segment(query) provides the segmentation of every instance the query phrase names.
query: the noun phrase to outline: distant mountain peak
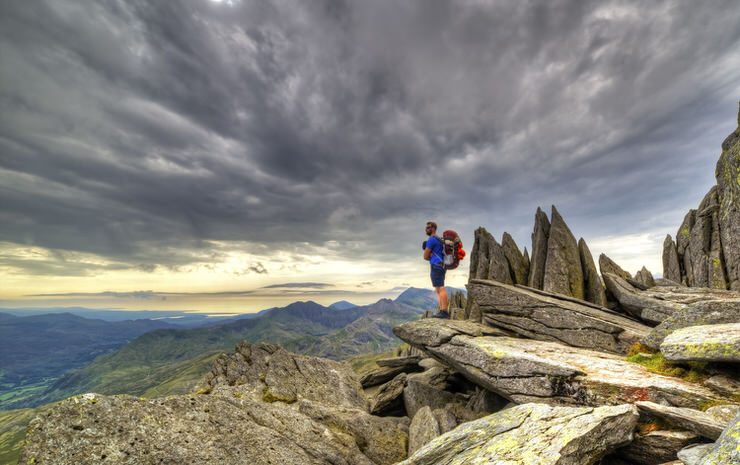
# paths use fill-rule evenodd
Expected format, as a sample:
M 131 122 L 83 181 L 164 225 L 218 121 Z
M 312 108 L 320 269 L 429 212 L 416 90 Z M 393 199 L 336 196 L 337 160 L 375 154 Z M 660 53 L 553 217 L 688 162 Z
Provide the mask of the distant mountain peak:
M 329 308 L 335 310 L 344 310 L 356 307 L 358 306 L 354 304 L 345 300 L 342 300 L 329 305 L 328 309 Z

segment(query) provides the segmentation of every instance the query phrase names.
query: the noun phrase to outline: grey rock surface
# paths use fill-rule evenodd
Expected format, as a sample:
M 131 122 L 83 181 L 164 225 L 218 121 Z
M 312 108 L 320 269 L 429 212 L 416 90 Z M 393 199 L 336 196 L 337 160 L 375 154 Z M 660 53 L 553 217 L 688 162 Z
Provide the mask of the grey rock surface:
M 485 279 L 492 279 L 511 284 L 513 280 L 510 270 L 509 264 L 504 253 L 504 249 L 488 231 L 484 228 L 480 227 L 474 232 L 474 245 L 471 254 L 470 277 L 477 277 Z
M 693 444 L 695 445 L 690 445 L 678 452 L 677 456 L 684 465 L 698 465 L 702 463 L 703 458 L 707 456 L 714 446 L 713 444 Z
M 438 422 L 432 413 L 431 407 L 425 406 L 419 410 L 412 420 L 409 430 L 409 437 L 408 454 L 411 455 L 423 446 L 441 434 Z
M 657 324 L 663 321 L 680 309 L 685 308 L 684 304 L 663 300 L 657 299 L 636 289 L 625 279 L 619 276 L 609 273 L 601 273 L 606 286 L 610 293 L 619 303 L 620 308 L 633 315 L 649 323 Z
M 719 375 L 715 375 L 706 380 L 703 384 L 716 392 L 726 396 L 733 396 L 740 393 L 740 380 L 736 377 L 732 377 L 720 374 Z
M 740 322 L 740 294 L 733 293 L 732 295 L 725 294 L 728 298 L 724 300 L 692 301 L 676 311 L 657 326 L 653 328 L 642 343 L 657 349 L 668 335 L 679 329 L 694 326 Z
M 304 400 L 299 401 L 297 405 L 298 411 L 309 418 L 327 427 L 338 435 L 348 435 L 357 445 L 362 453 L 376 464 L 390 464 L 395 463 L 407 457 L 407 445 L 409 437 L 409 419 L 405 417 L 379 417 L 357 409 L 327 405 L 330 399 L 325 399 L 323 403 Z
M 541 465 L 586 465 L 595 463 L 610 450 L 630 442 L 638 416 L 634 407 L 629 405 L 594 408 L 553 407 L 542 404 L 528 404 L 517 406 L 477 420 L 466 423 L 428 443 L 400 465 L 433 465 L 441 464 L 454 465 L 486 463 Z
M 667 336 L 660 345 L 660 349 L 667 360 L 676 361 L 699 361 L 740 363 L 740 323 L 728 323 L 711 325 L 695 326 L 679 329 Z
M 701 460 L 698 465 L 735 465 L 740 464 L 740 415 L 738 415 L 724 431 L 720 437 Z
M 552 206 L 551 220 L 542 290 L 549 292 L 571 296 L 585 301 L 584 282 L 584 277 L 581 265 L 578 244 L 575 238 L 555 206 Z
M 634 278 L 636 281 L 640 283 L 647 288 L 655 287 L 656 283 L 652 274 L 647 268 L 643 266 L 635 275 Z
M 392 379 L 399 374 L 410 370 L 406 366 L 400 365 L 398 366 L 385 366 L 374 369 L 366 373 L 361 377 L 360 382 L 363 388 L 366 388 L 383 384 Z
M 410 355 L 412 356 L 398 357 L 393 357 L 389 358 L 379 359 L 376 362 L 377 365 L 383 367 L 408 367 L 414 369 L 418 364 L 421 359 L 421 357 L 417 355 Z
M 645 412 L 651 416 L 662 419 L 679 428 L 694 432 L 708 439 L 715 440 L 719 437 L 726 426 L 728 422 L 722 423 L 713 416 L 705 412 L 694 409 L 666 406 L 652 402 L 638 401 L 635 404 L 641 412 Z
M 370 401 L 370 413 L 376 415 L 391 415 L 400 416 L 405 415 L 403 403 L 403 394 L 407 377 L 406 373 L 400 373 L 396 377 L 384 384 Z
M 676 459 L 678 452 L 689 445 L 700 441 L 701 437 L 695 433 L 686 431 L 668 431 L 658 430 L 642 435 L 636 434 L 632 443 L 618 450 L 619 454 L 632 463 L 642 465 L 659 465 Z
M 578 243 L 579 255 L 584 277 L 584 286 L 585 300 L 600 306 L 605 307 L 607 303 L 604 285 L 595 265 L 593 257 L 584 239 L 580 238 Z
M 468 287 L 469 293 L 478 303 L 485 322 L 528 338 L 561 342 L 577 347 L 583 347 L 617 353 L 625 353 L 628 347 L 646 337 L 649 332 L 648 327 L 609 310 L 574 299 L 563 299 L 522 287 L 515 287 L 492 281 L 478 280 L 470 280 Z
M 422 407 L 427 406 L 433 410 L 443 407 L 449 403 L 460 402 L 455 395 L 449 392 L 419 381 L 411 379 L 407 379 L 403 394 L 403 400 L 406 412 L 409 418 L 413 418 Z
M 740 405 L 734 405 L 728 404 L 726 405 L 719 405 L 711 407 L 706 410 L 706 413 L 710 415 L 716 419 L 720 424 L 727 426 L 736 416 L 740 414 Z M 739 388 L 736 392 L 740 392 Z
M 26 464 L 115 464 L 120 463 L 161 464 L 206 463 L 233 464 L 331 464 L 340 463 L 368 465 L 374 464 L 359 448 L 349 435 L 337 434 L 326 426 L 281 403 L 273 404 L 254 400 L 246 396 L 209 395 L 176 396 L 160 399 L 146 400 L 125 396 L 108 397 L 89 394 L 68 399 L 31 422 L 20 462 Z
M 215 362 L 212 369 L 205 377 L 199 390 L 215 392 L 222 388 L 234 389 L 246 395 L 269 402 L 278 401 L 289 403 L 295 402 L 301 398 L 320 402 L 331 398 L 334 405 L 361 409 L 367 411 L 368 406 L 358 378 L 348 365 L 325 359 L 294 354 L 274 344 L 264 343 L 253 344 L 242 342 L 237 345 L 234 353 L 221 355 Z
M 626 280 L 632 278 L 631 274 L 623 269 L 605 254 L 601 254 L 599 257 L 599 266 L 600 272 L 602 276 L 607 273 L 618 276 Z
M 515 403 L 544 402 L 552 404 L 603 405 L 648 400 L 669 405 L 696 408 L 707 401 L 726 400 L 722 396 L 702 386 L 676 378 L 650 373 L 640 365 L 628 362 L 621 356 L 572 347 L 557 343 L 507 337 L 472 336 L 456 331 L 440 319 L 432 325 L 422 321 L 403 324 L 395 329 L 395 333 L 402 339 L 418 347 L 454 369 L 479 386 L 494 392 Z M 439 335 L 433 335 L 435 326 L 439 331 Z M 434 344 L 425 344 L 425 337 Z
M 727 274 L 728 285 L 731 290 L 740 291 L 740 127 L 724 141 L 722 153 L 718 161 L 715 174 L 717 181 L 719 207 L 718 214 L 723 259 Z M 740 114 L 738 120 L 740 126 Z
M 528 286 L 539 289 L 543 289 L 546 262 L 548 246 L 548 239 L 550 231 L 550 222 L 545 213 L 538 207 L 535 216 L 534 229 L 532 235 L 532 251 L 528 281 Z
M 677 283 L 681 283 L 681 273 L 676 245 L 670 235 L 667 235 L 663 244 L 663 254 L 662 258 L 663 264 L 663 278 L 673 281 Z
M 528 279 L 528 266 L 521 251 L 512 237 L 509 233 L 504 232 L 501 245 L 502 249 L 510 268 L 510 274 L 513 279 L 513 283 L 527 285 Z

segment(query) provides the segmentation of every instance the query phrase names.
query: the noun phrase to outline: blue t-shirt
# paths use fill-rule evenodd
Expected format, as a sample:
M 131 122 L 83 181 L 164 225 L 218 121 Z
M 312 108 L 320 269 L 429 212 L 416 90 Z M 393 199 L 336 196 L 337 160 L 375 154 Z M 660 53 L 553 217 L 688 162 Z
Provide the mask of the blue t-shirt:
M 438 237 L 434 236 L 430 236 L 427 242 L 426 247 L 432 250 L 431 251 L 430 264 L 433 266 L 444 267 L 444 247 L 442 241 Z

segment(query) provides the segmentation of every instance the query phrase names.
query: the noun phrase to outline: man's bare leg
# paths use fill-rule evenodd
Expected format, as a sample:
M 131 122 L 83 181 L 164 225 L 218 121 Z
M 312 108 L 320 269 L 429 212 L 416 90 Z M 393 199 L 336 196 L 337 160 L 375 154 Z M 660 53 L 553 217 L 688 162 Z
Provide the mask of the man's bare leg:
M 449 304 L 448 300 L 448 296 L 445 287 L 435 287 L 435 291 L 438 297 L 439 307 L 440 311 L 448 311 Z

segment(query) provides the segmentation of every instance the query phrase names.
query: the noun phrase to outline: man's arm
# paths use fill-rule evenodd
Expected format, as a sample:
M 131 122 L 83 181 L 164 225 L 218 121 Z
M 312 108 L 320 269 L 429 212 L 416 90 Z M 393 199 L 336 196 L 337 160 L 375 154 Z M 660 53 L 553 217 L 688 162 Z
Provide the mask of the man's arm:
M 429 261 L 431 257 L 432 251 L 433 250 L 429 248 L 425 248 L 423 252 L 423 256 L 424 260 Z

